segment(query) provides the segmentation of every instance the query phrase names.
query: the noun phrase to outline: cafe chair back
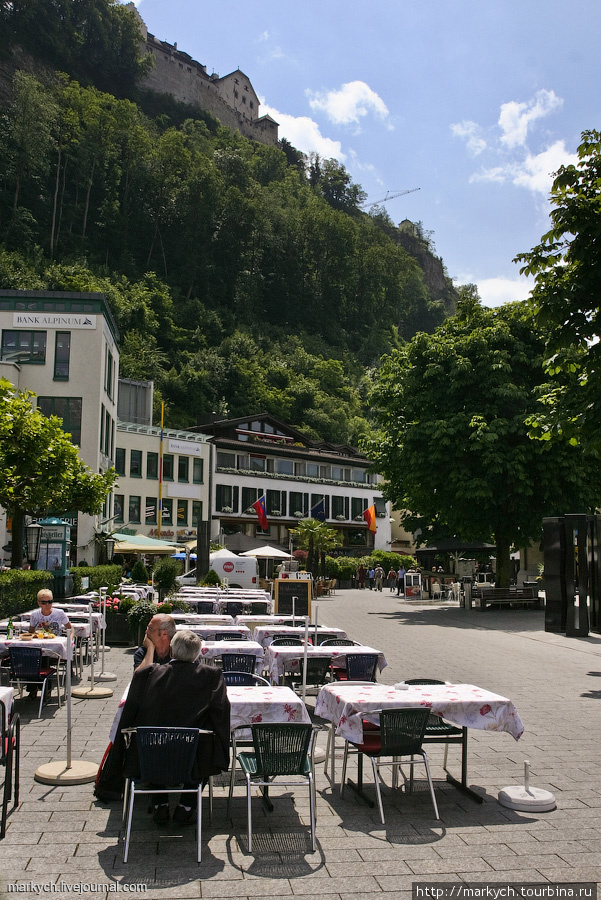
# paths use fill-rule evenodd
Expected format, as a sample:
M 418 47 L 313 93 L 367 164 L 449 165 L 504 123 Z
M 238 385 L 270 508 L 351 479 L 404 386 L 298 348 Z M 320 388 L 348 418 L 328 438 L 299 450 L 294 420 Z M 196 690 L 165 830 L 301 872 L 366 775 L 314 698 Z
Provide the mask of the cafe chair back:
M 253 750 L 237 752 L 237 758 L 246 779 L 247 787 L 248 849 L 252 853 L 252 815 L 251 800 L 253 787 L 261 787 L 266 800 L 269 786 L 278 778 L 278 784 L 289 786 L 308 785 L 310 797 L 310 816 L 312 851 L 316 850 L 315 837 L 315 801 L 313 751 L 315 732 L 320 730 L 311 724 L 297 723 L 277 723 L 273 724 L 255 724 L 251 726 Z M 233 791 L 233 779 L 230 784 L 229 804 Z
M 314 693 L 319 691 L 323 685 L 329 682 L 330 678 L 330 665 L 331 661 L 329 657 L 308 657 L 306 661 L 306 681 L 304 677 L 305 660 L 302 657 L 299 662 L 299 671 L 287 674 L 284 680 L 296 693 L 302 691 L 304 680 L 308 690 Z
M 140 778 L 127 779 L 125 784 L 124 807 L 127 811 L 127 819 L 123 861 L 127 863 L 135 796 L 145 794 L 196 794 L 197 804 L 197 862 L 201 863 L 201 835 L 202 813 L 201 801 L 202 783 L 194 777 L 194 773 L 200 734 L 211 734 L 212 732 L 195 728 L 165 727 L 139 727 L 130 731 L 135 733 L 140 772 Z M 181 788 L 187 784 L 196 784 L 194 788 Z M 152 785 L 166 785 L 161 788 L 148 786 Z
M 304 642 L 300 637 L 275 637 L 271 642 L 271 646 L 302 646 Z
M 241 671 L 227 670 L 229 671 L 224 671 L 223 675 L 226 685 L 239 686 L 271 686 L 268 680 L 253 673 Z
M 395 708 L 378 710 L 380 727 L 378 732 L 366 731 L 363 735 L 363 743 L 353 745 L 359 753 L 367 756 L 371 759 L 381 822 L 385 825 L 385 820 L 380 785 L 380 767 L 391 766 L 394 774 L 403 764 L 410 766 L 412 772 L 414 765 L 421 764 L 425 766 L 430 792 L 436 818 L 440 819 L 427 756 L 422 746 L 427 725 L 429 712 L 425 707 L 416 708 Z M 346 740 L 342 772 L 341 797 L 344 792 L 347 765 L 350 742 Z M 393 785 L 397 784 L 395 775 Z M 402 757 L 411 757 L 408 761 Z M 410 783 L 413 787 L 413 778 Z
M 238 616 L 243 614 L 245 608 L 245 604 L 241 601 L 224 601 L 222 605 L 226 613 L 234 617 Z
M 319 642 L 321 646 L 360 646 L 360 644 L 354 640 L 341 638 L 327 638 L 327 637 Z
M 462 766 L 467 766 L 467 741 L 468 737 L 467 728 L 454 725 L 445 721 L 438 715 L 430 713 L 424 739 L 425 744 L 441 743 L 445 745 L 443 768 L 447 771 L 448 748 L 450 744 L 457 744 L 462 746 Z M 404 683 L 410 685 L 443 685 L 447 682 L 438 679 L 420 678 L 406 679 Z
M 225 653 L 221 655 L 222 665 L 222 669 L 224 673 L 231 671 L 254 673 L 256 662 L 255 656 L 250 654 L 234 653 Z
M 265 615 L 269 614 L 270 610 L 270 605 L 267 601 L 265 602 L 257 601 L 250 604 L 250 608 L 251 614 L 256 615 Z
M 379 657 L 378 654 L 355 654 L 347 653 L 345 659 L 346 665 L 345 669 L 334 667 L 333 672 L 336 680 L 345 681 L 362 681 L 375 682 L 378 661 Z
M 38 647 L 9 647 L 11 682 L 17 684 L 21 693 L 23 684 L 41 687 L 40 703 L 37 718 L 41 718 L 42 708 L 48 683 L 51 677 L 56 677 L 57 683 L 58 706 L 61 707 L 60 686 L 60 680 L 57 667 L 49 666 L 43 660 L 43 650 Z
M 247 640 L 247 634 L 240 632 L 216 632 L 213 637 L 213 641 L 238 641 Z

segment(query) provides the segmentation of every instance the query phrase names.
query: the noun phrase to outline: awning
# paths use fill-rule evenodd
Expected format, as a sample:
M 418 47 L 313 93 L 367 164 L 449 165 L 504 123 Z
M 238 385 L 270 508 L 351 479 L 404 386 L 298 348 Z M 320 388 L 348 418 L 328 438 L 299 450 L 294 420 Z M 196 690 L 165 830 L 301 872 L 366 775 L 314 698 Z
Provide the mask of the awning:
M 114 549 L 114 553 L 138 553 L 163 555 L 164 554 L 173 554 L 174 550 L 182 546 L 178 544 L 152 538 L 145 535 L 131 535 L 123 533 L 116 533 L 111 536 L 116 541 Z

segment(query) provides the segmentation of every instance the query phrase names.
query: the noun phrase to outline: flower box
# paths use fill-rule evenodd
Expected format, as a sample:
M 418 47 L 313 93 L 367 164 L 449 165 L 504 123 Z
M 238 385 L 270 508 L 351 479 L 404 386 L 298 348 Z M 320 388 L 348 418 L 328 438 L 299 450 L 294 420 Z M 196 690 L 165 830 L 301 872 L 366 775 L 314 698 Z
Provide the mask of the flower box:
M 107 613 L 106 620 L 106 631 L 105 638 L 107 644 L 122 644 L 127 646 L 131 646 L 132 642 L 126 613 Z

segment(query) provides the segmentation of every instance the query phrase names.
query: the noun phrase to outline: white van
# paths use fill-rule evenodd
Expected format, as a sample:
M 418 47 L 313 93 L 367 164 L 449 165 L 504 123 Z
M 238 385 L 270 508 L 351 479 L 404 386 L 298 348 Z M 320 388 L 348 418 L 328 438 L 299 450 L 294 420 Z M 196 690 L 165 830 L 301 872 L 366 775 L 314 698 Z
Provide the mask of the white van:
M 228 586 L 234 588 L 259 589 L 259 573 L 257 560 L 253 557 L 244 557 L 233 554 L 224 555 L 222 550 L 210 555 L 210 568 L 214 570 L 222 581 L 226 578 Z M 193 586 L 197 584 L 196 567 L 184 575 L 178 576 L 176 581 L 181 585 L 189 585 Z

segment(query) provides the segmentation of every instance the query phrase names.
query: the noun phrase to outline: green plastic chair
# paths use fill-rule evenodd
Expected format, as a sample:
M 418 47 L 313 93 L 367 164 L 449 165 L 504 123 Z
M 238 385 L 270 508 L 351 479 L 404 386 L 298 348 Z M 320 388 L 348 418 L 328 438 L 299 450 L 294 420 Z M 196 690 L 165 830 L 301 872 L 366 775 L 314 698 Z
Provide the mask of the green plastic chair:
M 253 787 L 261 787 L 266 800 L 269 786 L 277 779 L 282 779 L 277 783 L 289 786 L 308 785 L 310 794 L 310 812 L 312 851 L 316 850 L 315 827 L 315 794 L 313 756 L 314 735 L 320 729 L 310 724 L 298 723 L 277 723 L 251 725 L 253 751 L 236 752 L 235 734 L 233 738 L 234 753 L 246 778 L 247 788 L 248 850 L 252 853 L 252 825 L 251 792 Z M 231 779 L 228 806 L 231 801 L 234 785 Z
M 403 765 L 402 757 L 411 757 L 403 764 L 411 766 L 411 772 L 414 765 L 422 763 L 425 767 L 436 819 L 440 819 L 427 757 L 422 745 L 430 711 L 424 707 L 412 708 L 392 708 L 373 711 L 374 715 L 379 713 L 380 728 L 379 732 L 365 731 L 362 744 L 353 744 L 359 753 L 368 756 L 372 762 L 376 792 L 382 825 L 385 821 L 380 786 L 380 766 L 390 766 L 395 771 Z M 341 797 L 344 792 L 349 746 L 352 742 L 346 741 L 345 746 L 341 786 Z M 420 755 L 419 761 L 413 758 Z M 390 758 L 384 762 L 383 757 Z

